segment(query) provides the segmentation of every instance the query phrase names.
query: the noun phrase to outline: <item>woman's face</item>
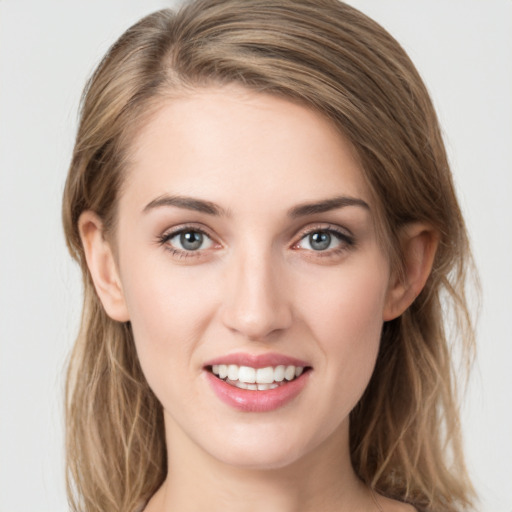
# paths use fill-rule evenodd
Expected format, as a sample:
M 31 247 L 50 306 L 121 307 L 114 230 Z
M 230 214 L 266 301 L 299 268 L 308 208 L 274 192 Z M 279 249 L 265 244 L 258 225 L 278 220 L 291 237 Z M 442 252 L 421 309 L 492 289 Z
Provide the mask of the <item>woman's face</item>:
M 377 239 L 373 221 L 374 207 L 351 145 L 319 114 L 286 100 L 233 87 L 200 90 L 164 104 L 137 137 L 120 202 L 117 242 L 120 282 L 141 365 L 151 387 L 163 406 L 168 440 L 180 439 L 180 449 L 190 456 L 205 454 L 237 466 L 268 468 L 285 466 L 333 442 L 348 441 L 348 416 L 366 388 L 376 360 L 382 324 L 387 315 L 387 297 L 390 278 L 389 263 Z

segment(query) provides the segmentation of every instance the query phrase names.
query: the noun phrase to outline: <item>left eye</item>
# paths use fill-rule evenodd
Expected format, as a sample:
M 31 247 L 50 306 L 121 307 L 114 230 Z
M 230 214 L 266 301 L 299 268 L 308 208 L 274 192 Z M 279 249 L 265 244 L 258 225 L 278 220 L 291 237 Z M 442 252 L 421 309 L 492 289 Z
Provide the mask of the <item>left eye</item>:
M 342 244 L 342 235 L 328 230 L 318 230 L 308 234 L 302 238 L 296 246 L 298 248 L 316 251 L 324 251 L 337 248 Z
M 188 251 L 196 251 L 210 248 L 213 244 L 213 240 L 201 231 L 188 229 L 178 232 L 167 237 L 166 243 L 167 243 L 177 250 Z

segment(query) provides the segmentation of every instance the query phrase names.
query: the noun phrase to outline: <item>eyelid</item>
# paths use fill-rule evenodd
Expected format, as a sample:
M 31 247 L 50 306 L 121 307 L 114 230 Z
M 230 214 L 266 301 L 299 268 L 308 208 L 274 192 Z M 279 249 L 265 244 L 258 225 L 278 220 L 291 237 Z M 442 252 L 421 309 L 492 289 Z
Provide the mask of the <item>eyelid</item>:
M 355 238 L 351 231 L 338 225 L 333 224 L 329 223 L 317 223 L 315 224 L 310 224 L 301 229 L 295 238 L 296 242 L 293 242 L 292 247 L 296 246 L 297 244 L 307 236 L 313 233 L 321 231 L 326 232 L 332 233 L 337 236 L 343 241 L 350 245 L 355 245 Z
M 169 239 L 183 232 L 190 231 L 196 231 L 205 235 L 213 239 L 214 238 L 211 234 L 207 228 L 200 224 L 194 223 L 186 223 L 168 228 L 164 230 L 162 234 L 158 236 L 159 240 L 164 238 Z
M 192 231 L 198 232 L 207 237 L 213 242 L 213 248 L 218 248 L 223 245 L 218 240 L 216 236 L 212 235 L 210 230 L 203 225 L 196 223 L 186 223 L 184 224 L 178 225 L 167 229 L 161 234 L 157 236 L 157 243 L 163 246 L 175 255 L 180 255 L 184 257 L 201 256 L 206 251 L 208 251 L 212 248 L 204 249 L 200 249 L 193 251 L 181 249 L 174 247 L 169 244 L 170 240 L 183 232 Z
M 204 256 L 206 252 L 224 247 L 222 243 L 218 241 L 218 237 L 212 234 L 210 229 L 199 223 L 185 223 L 167 229 L 161 234 L 157 236 L 157 243 L 177 257 L 197 257 Z M 320 223 L 309 224 L 301 229 L 294 238 L 294 242 L 291 245 L 290 249 L 302 250 L 310 252 L 316 252 L 317 257 L 333 255 L 344 251 L 354 246 L 356 242 L 355 238 L 349 229 L 336 224 Z M 186 231 L 195 231 L 200 233 L 212 240 L 213 246 L 206 249 L 200 249 L 193 251 L 177 248 L 167 243 L 174 237 Z M 340 241 L 341 246 L 323 251 L 314 251 L 298 247 L 298 244 L 306 237 L 316 232 L 321 231 L 331 233 Z

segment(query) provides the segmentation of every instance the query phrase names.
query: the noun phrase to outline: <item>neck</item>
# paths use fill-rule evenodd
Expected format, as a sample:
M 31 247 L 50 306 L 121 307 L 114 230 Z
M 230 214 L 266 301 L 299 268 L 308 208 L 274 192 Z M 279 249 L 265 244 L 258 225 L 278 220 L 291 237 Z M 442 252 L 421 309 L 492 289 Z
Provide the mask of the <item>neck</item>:
M 267 512 L 307 512 L 321 510 L 325 512 L 350 512 L 372 510 L 371 497 L 367 489 L 356 476 L 351 466 L 348 439 L 348 422 L 326 440 L 300 459 L 280 468 L 248 468 L 224 463 L 204 451 L 189 439 L 177 426 L 166 420 L 166 430 L 169 471 L 165 482 L 149 503 L 146 512 L 168 512 L 172 511 L 189 512 L 200 510 L 208 510 L 212 512 L 251 512 L 263 510 Z

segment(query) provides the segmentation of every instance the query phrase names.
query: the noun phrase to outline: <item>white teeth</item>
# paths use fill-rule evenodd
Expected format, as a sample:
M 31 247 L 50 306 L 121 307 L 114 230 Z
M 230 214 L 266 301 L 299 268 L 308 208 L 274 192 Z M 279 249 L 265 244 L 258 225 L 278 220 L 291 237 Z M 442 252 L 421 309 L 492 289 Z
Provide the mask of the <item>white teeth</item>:
M 287 366 L 285 372 L 285 379 L 289 381 L 295 378 L 295 367 L 293 366 Z
M 241 366 L 239 367 L 238 376 L 238 380 L 242 382 L 249 383 L 251 384 L 256 382 L 256 370 L 253 368 L 245 366 Z
M 289 365 L 279 365 L 275 367 L 268 367 L 256 369 L 248 366 L 228 365 L 221 364 L 212 366 L 212 372 L 221 379 L 226 379 L 233 382 L 236 386 L 243 389 L 262 390 L 273 389 L 286 379 L 286 381 L 290 381 L 300 376 L 304 372 L 304 367 Z
M 224 379 L 228 376 L 228 366 L 226 365 L 220 364 L 222 365 L 218 365 L 218 374 L 219 378 Z M 215 373 L 215 371 L 212 372 Z
M 228 368 L 228 373 L 227 378 L 230 380 L 234 381 L 238 380 L 239 372 L 239 367 L 236 365 L 229 365 Z
M 277 366 L 274 371 L 274 381 L 277 382 L 281 382 L 284 380 L 285 376 L 285 366 L 283 365 L 279 365 L 281 366 Z
M 274 380 L 274 369 L 271 367 L 264 367 L 266 368 L 261 368 L 256 371 L 256 382 L 259 384 L 270 384 L 275 381 Z

